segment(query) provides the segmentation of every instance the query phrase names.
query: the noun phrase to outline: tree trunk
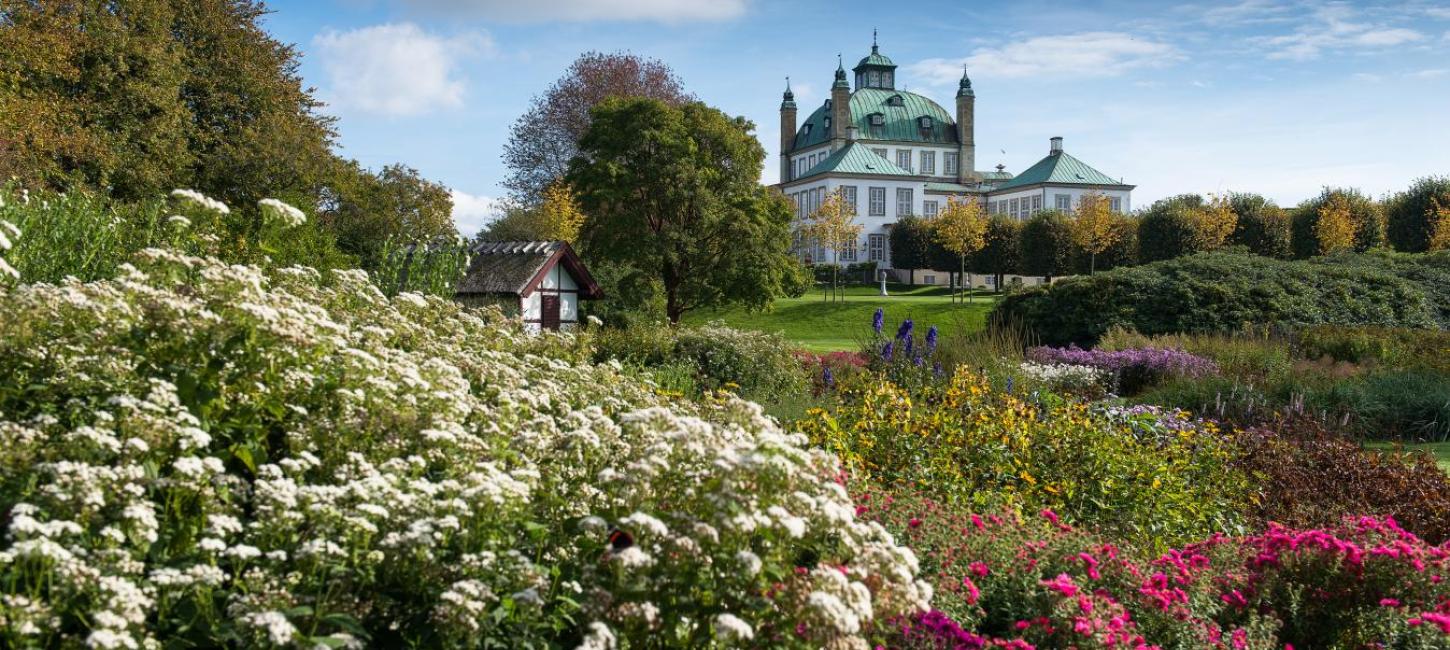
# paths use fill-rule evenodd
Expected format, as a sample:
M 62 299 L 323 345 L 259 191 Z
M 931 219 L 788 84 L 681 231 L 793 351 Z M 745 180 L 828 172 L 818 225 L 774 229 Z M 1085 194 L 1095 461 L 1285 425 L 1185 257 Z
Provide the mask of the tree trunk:
M 663 268 L 663 280 L 665 285 L 667 318 L 671 325 L 678 325 L 684 310 L 679 298 L 679 290 L 681 281 L 673 264 L 666 263 Z
M 970 276 L 967 275 L 965 271 L 965 255 L 960 255 L 959 257 L 960 275 L 966 279 L 966 285 L 964 289 L 965 302 L 970 302 L 971 298 L 970 291 Z

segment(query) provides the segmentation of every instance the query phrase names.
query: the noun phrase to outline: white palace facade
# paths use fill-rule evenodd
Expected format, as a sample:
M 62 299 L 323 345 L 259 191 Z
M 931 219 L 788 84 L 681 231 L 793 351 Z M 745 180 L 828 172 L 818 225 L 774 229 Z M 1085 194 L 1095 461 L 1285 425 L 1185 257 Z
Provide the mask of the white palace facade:
M 889 237 L 891 225 L 906 215 L 934 216 L 952 196 L 982 201 L 989 213 L 1025 219 L 1042 210 L 1073 211 L 1082 195 L 1091 192 L 1105 196 L 1114 210 L 1126 213 L 1131 209 L 1131 186 L 1102 173 L 1063 151 L 1061 137 L 1051 137 L 1048 155 L 1016 176 L 998 165 L 994 171 L 978 171 L 974 133 L 974 90 L 964 70 L 955 99 L 955 112 L 948 112 L 933 100 L 895 87 L 895 64 L 873 43 L 871 53 L 856 64 L 853 84 L 839 63 L 829 97 L 798 124 L 795 99 L 788 83 L 780 109 L 781 128 L 780 189 L 794 204 L 798 220 L 814 212 L 828 193 L 841 189 L 864 228 L 855 248 L 836 252 L 839 264 L 876 261 L 879 268 L 891 268 Z M 823 250 L 800 250 L 803 259 L 814 262 L 828 262 Z

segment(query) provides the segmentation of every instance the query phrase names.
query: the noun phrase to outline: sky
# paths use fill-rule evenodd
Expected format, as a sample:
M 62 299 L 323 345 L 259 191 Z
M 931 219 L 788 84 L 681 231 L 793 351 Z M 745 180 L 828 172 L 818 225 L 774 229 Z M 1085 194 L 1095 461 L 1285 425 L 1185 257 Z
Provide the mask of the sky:
M 752 120 L 767 153 L 762 182 L 777 181 L 780 97 L 789 75 L 803 119 L 827 97 L 839 53 L 850 67 L 869 52 L 874 28 L 882 51 L 898 65 L 897 87 L 926 95 L 950 110 L 964 63 L 975 85 L 977 167 L 1020 172 L 1047 154 L 1051 136 L 1064 136 L 1065 150 L 1107 174 L 1134 185 L 1134 207 L 1183 192 L 1257 191 L 1287 207 L 1316 194 L 1325 186 L 1353 187 L 1375 196 L 1400 190 L 1420 176 L 1450 174 L 1450 0 L 1371 3 L 1248 0 L 1194 4 L 1124 1 L 1075 2 L 920 0 L 901 6 L 890 2 L 755 0 L 273 0 L 263 24 L 273 36 L 300 49 L 302 77 L 339 120 L 341 153 L 375 169 L 399 161 L 452 188 L 459 230 L 471 235 L 491 218 L 507 172 L 500 159 L 510 126 L 582 51 L 626 51 L 664 61 L 705 103 Z

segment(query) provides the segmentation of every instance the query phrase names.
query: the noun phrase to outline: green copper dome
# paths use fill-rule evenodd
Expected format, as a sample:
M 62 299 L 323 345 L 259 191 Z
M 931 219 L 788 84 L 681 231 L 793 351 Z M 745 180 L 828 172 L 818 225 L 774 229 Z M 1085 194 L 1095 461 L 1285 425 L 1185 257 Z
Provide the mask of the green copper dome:
M 859 69 L 870 66 L 885 67 L 896 68 L 894 62 L 887 56 L 880 54 L 876 46 L 873 46 L 872 53 L 860 60 L 855 69 Z
M 857 138 L 861 140 L 878 140 L 920 143 L 955 144 L 957 140 L 955 121 L 951 114 L 929 98 L 906 91 L 876 88 L 861 88 L 852 93 L 849 102 L 851 123 L 858 127 Z M 826 142 L 831 138 L 830 129 L 825 126 L 831 111 L 823 104 L 815 110 L 798 129 L 792 151 Z

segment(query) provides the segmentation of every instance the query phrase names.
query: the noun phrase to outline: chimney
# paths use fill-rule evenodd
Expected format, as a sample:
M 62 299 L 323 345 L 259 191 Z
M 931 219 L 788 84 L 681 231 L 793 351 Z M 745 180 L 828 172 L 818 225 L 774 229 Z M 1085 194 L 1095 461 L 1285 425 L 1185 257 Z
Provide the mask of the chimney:
M 846 128 L 846 139 L 849 141 L 854 141 L 858 139 L 859 135 L 859 127 L 853 124 Z
M 1061 136 L 1058 136 L 1050 138 L 1050 155 L 1056 155 L 1062 153 L 1063 149 L 1063 139 Z

